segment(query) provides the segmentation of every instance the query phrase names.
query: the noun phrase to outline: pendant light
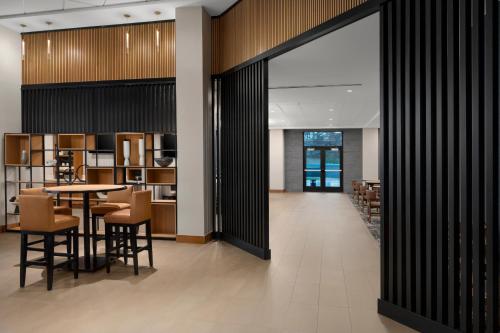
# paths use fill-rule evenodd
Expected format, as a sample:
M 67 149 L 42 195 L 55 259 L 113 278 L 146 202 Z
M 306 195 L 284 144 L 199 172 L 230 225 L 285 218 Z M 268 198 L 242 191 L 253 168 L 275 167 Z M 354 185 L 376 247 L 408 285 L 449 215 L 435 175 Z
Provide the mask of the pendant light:
M 157 51 L 159 50 L 160 42 L 160 32 L 159 27 L 157 27 L 155 33 L 156 47 Z M 160 14 L 161 16 L 161 11 L 158 10 L 154 12 L 154 13 L 158 18 Z
M 48 33 L 47 42 L 47 58 L 50 59 L 51 55 L 51 46 L 50 33 Z M 44 23 L 48 24 L 47 25 L 49 28 L 52 24 L 52 22 L 50 21 L 48 21 Z
M 130 43 L 130 35 L 127 26 L 127 29 L 125 33 L 125 51 L 127 55 L 129 53 Z M 124 14 L 125 19 L 128 20 L 131 16 L 130 14 Z
M 24 37 L 22 37 L 21 46 L 22 61 L 26 60 L 25 59 L 25 42 Z M 22 29 L 24 34 L 24 28 L 25 30 L 26 26 L 25 24 L 20 24 L 20 25 Z

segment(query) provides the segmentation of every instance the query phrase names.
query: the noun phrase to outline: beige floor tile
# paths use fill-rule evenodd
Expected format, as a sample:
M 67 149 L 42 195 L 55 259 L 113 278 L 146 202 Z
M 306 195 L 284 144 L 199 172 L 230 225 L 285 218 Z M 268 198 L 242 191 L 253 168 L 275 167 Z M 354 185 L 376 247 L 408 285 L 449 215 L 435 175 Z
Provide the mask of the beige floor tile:
M 318 333 L 351 333 L 351 324 L 350 320 L 349 309 L 347 308 L 320 306 L 319 310 L 318 323 Z
M 19 289 L 19 235 L 10 233 L 0 235 L 0 332 L 13 333 L 48 332 L 52 333 L 67 332 L 70 326 L 72 332 L 126 333 L 131 332 L 164 332 L 265 333 L 350 332 L 408 332 L 412 331 L 377 314 L 376 308 L 379 286 L 379 250 L 377 242 L 372 238 L 348 198 L 344 194 L 304 193 L 270 194 L 270 220 L 272 261 L 263 261 L 224 242 L 213 242 L 204 245 L 184 244 L 166 241 L 154 241 L 155 269 L 147 268 L 147 255 L 140 255 L 140 276 L 134 276 L 132 267 L 119 263 L 113 266 L 110 275 L 102 271 L 91 274 L 82 273 L 77 281 L 73 280 L 71 273 L 61 270 L 56 271 L 53 291 L 47 292 L 45 288 L 45 272 L 41 269 L 28 269 L 26 289 Z

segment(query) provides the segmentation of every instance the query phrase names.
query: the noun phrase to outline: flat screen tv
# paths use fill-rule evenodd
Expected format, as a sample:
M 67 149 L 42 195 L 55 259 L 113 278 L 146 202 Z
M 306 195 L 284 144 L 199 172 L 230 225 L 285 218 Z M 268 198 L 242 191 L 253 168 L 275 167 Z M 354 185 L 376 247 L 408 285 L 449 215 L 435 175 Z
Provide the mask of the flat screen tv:
M 96 150 L 92 152 L 107 153 L 113 153 L 115 148 L 115 139 L 113 134 L 100 134 L 96 135 Z
M 162 156 L 166 158 L 166 156 L 175 158 L 176 156 L 176 135 L 174 134 L 165 134 L 162 139 Z

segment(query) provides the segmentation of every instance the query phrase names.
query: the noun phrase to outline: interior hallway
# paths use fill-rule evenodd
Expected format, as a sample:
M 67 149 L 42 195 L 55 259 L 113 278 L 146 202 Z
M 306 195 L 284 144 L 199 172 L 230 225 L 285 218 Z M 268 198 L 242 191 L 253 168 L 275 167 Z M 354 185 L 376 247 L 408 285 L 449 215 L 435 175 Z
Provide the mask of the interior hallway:
M 285 332 L 289 333 L 298 332 L 411 332 L 407 328 L 376 314 L 376 306 L 379 284 L 379 247 L 363 224 L 358 213 L 345 194 L 298 193 L 294 194 L 270 194 L 270 214 L 272 261 L 266 262 L 225 243 L 215 242 L 204 245 L 183 244 L 167 241 L 154 241 L 155 270 L 141 267 L 139 276 L 134 276 L 132 266 L 125 267 L 120 264 L 112 265 L 112 274 L 107 275 L 104 270 L 93 274 L 81 273 L 79 280 L 73 280 L 71 272 L 56 271 L 53 291 L 47 293 L 42 269 L 28 269 L 26 289 L 19 289 L 19 235 L 10 233 L 0 234 L 0 332 L 64 332 L 70 327 L 72 332 L 218 332 Z M 138 264 L 147 265 L 147 258 L 143 253 Z

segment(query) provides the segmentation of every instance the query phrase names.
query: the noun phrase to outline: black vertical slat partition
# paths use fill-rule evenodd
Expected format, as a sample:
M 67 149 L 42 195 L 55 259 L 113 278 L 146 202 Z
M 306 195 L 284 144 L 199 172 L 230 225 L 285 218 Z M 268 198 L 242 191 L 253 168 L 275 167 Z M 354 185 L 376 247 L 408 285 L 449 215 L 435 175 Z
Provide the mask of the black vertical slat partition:
M 424 332 L 499 332 L 499 225 L 499 94 L 499 2 L 495 0 L 381 0 L 381 159 L 382 171 L 381 292 L 378 312 Z
M 221 147 L 220 157 L 221 163 L 221 230 L 223 239 L 263 259 L 270 259 L 269 238 L 269 212 L 268 201 L 269 197 L 268 142 L 268 65 L 266 59 L 245 67 L 241 69 L 224 74 L 219 78 L 221 93 L 220 119 Z
M 45 85 L 22 86 L 22 124 L 23 132 L 32 133 L 71 133 L 82 132 L 86 133 L 99 132 L 103 133 L 110 132 L 130 131 L 145 132 L 176 132 L 176 115 L 175 80 L 171 79 L 159 81 L 115 82 Z

